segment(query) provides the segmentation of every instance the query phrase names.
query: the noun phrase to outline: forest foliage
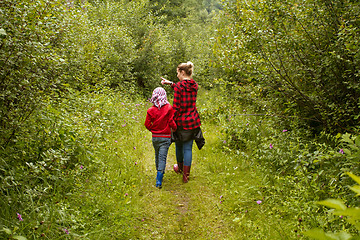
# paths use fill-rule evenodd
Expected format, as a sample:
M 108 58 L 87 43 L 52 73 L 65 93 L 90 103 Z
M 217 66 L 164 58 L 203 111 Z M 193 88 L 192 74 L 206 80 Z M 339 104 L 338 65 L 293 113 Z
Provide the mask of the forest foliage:
M 345 132 L 358 125 L 359 119 L 359 100 L 360 48 L 359 39 L 360 23 L 359 19 L 360 7 L 359 3 L 355 1 L 299 1 L 295 0 L 279 1 L 275 0 L 265 1 L 224 1 L 224 9 L 214 48 L 216 59 L 213 63 L 225 70 L 222 77 L 224 81 L 233 85 L 239 96 L 251 86 L 252 99 L 262 99 L 266 101 L 268 109 L 275 114 L 290 116 L 295 116 L 307 126 L 311 127 L 316 133 L 324 129 L 329 132 Z
M 201 4 L 194 0 L 178 1 L 149 1 L 107 0 L 81 1 L 63 0 L 15 1 L 5 0 L 0 2 L 0 167 L 0 197 L 1 236 L 8 234 L 10 238 L 18 238 L 19 232 L 28 237 L 36 238 L 34 229 L 42 228 L 47 229 L 43 234 L 55 240 L 73 216 L 71 211 L 65 214 L 63 209 L 68 209 L 69 194 L 75 192 L 78 181 L 83 180 L 94 172 L 101 161 L 94 156 L 100 146 L 104 147 L 104 137 L 116 123 L 115 119 L 127 121 L 117 115 L 125 113 L 110 111 L 114 107 L 111 102 L 117 101 L 114 94 L 124 103 L 124 109 L 141 96 L 145 98 L 158 84 L 161 75 L 175 81 L 176 75 L 176 66 L 181 62 L 191 60 L 196 64 L 200 82 L 208 77 L 207 59 L 211 46 L 207 41 L 212 17 L 219 9 L 216 1 L 205 1 Z M 22 219 L 21 214 L 32 219 L 31 223 L 19 229 L 19 223 L 12 224 L 13 219 Z M 86 166 L 86 171 L 80 171 Z M 50 224 L 57 221 L 55 225 Z
M 0 132 L 0 223 L 12 237 L 18 225 L 14 222 L 14 214 L 21 209 L 34 218 L 34 226 L 27 226 L 19 232 L 30 232 L 41 223 L 40 219 L 64 219 L 56 224 L 63 229 L 73 216 L 61 215 L 68 207 L 64 196 L 75 189 L 77 183 L 97 171 L 96 167 L 103 162 L 94 156 L 107 142 L 106 136 L 113 126 L 125 125 L 139 120 L 134 102 L 147 98 L 162 76 L 176 82 L 176 65 L 191 60 L 195 65 L 194 77 L 202 90 L 215 94 L 207 104 L 198 107 L 204 122 L 224 125 L 225 144 L 221 148 L 224 153 L 234 152 L 240 156 L 252 159 L 269 172 L 269 180 L 275 186 L 262 191 L 284 198 L 287 205 L 307 206 L 304 212 L 295 207 L 300 215 L 314 214 L 311 202 L 339 195 L 350 207 L 359 203 L 345 187 L 352 183 L 346 172 L 359 171 L 360 63 L 360 3 L 349 0 L 288 0 L 284 1 L 270 0 L 222 0 L 137 0 L 39 0 L 35 1 L 15 0 L 3 0 L 0 4 Z M 296 200 L 285 197 L 274 182 L 280 182 L 296 193 Z M 326 228 L 331 230 L 349 227 L 325 216 Z M 246 115 L 260 118 L 253 128 L 249 128 L 241 117 Z M 49 212 L 40 212 L 45 206 L 57 202 Z M 134 115 L 119 123 L 125 113 Z M 53 238 L 63 233 L 49 230 Z M 121 110 L 115 110 L 116 103 L 123 102 Z M 86 162 L 90 168 L 80 172 Z M 286 132 L 277 132 L 280 124 Z M 273 151 L 263 146 L 277 146 Z M 331 227 L 333 221 L 340 226 Z M 97 213 L 91 212 L 94 221 Z M 321 208 L 316 214 L 326 212 Z M 308 228 L 318 224 L 309 223 Z

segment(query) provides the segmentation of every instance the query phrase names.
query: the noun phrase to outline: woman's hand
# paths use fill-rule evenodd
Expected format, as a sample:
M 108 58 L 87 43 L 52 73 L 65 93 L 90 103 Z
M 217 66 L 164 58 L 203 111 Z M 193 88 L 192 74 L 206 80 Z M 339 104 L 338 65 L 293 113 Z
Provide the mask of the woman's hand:
M 169 85 L 173 83 L 173 82 L 170 81 L 162 77 L 161 76 L 162 81 L 161 82 L 162 85 L 168 84 Z

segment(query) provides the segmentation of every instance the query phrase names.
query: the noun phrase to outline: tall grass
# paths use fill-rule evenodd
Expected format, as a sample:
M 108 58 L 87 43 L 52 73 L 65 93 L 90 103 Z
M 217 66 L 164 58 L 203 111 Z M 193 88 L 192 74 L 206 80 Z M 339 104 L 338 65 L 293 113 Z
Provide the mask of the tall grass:
M 354 195 L 346 186 L 352 184 L 351 179 L 344 172 L 349 171 L 357 171 L 358 167 L 355 160 L 359 148 L 356 144 L 358 137 L 348 134 L 335 136 L 324 133 L 316 135 L 300 126 L 296 119 L 273 116 L 266 108 L 266 104 L 261 105 L 244 105 L 245 101 L 241 97 L 236 98 L 231 94 L 221 94 L 222 89 L 216 89 L 216 94 L 207 93 L 206 104 L 212 106 L 212 111 L 206 110 L 202 112 L 205 118 L 212 119 L 221 131 L 221 137 L 222 145 L 217 149 L 222 149 L 223 154 L 228 156 L 227 165 L 232 167 L 220 170 L 227 175 L 221 183 L 229 183 L 226 189 L 235 200 L 238 196 L 239 190 L 243 188 L 243 184 L 239 185 L 234 184 L 240 180 L 232 170 L 237 169 L 246 163 L 248 168 L 252 168 L 256 176 L 250 184 L 255 191 L 253 201 L 261 200 L 262 210 L 263 215 L 257 212 L 255 219 L 256 224 L 261 230 L 249 233 L 250 228 L 246 237 L 273 239 L 288 239 L 302 237 L 305 231 L 315 227 L 322 228 L 326 231 L 338 231 L 345 228 L 350 232 L 356 232 L 355 228 L 349 224 L 341 217 L 328 214 L 327 210 L 314 203 L 327 198 L 343 198 L 349 206 L 358 206 L 359 202 Z M 235 212 L 244 212 L 242 205 L 248 206 L 250 204 L 237 201 L 227 210 Z M 234 218 L 244 228 L 243 218 L 239 215 Z M 245 226 L 253 226 L 248 222 Z M 214 118 L 211 113 L 216 113 Z M 225 103 L 229 104 L 224 107 Z
M 49 102 L 46 109 L 41 110 L 27 123 L 28 129 L 14 139 L 20 144 L 14 144 L 1 152 L 2 168 L 0 210 L 0 238 L 18 239 L 22 236 L 28 239 L 304 239 L 303 232 L 314 227 L 324 227 L 326 231 L 335 231 L 344 228 L 351 232 L 357 232 L 344 219 L 327 213 L 327 209 L 313 203 L 329 197 L 345 199 L 347 206 L 355 206 L 359 203 L 345 186 L 352 183 L 350 178 L 342 174 L 341 170 L 356 169 L 358 139 L 347 135 L 334 137 L 323 134 L 320 138 L 310 138 L 311 134 L 291 121 L 260 115 L 250 115 L 264 110 L 258 106 L 243 106 L 217 90 L 200 90 L 198 104 L 206 143 L 202 151 L 195 148 L 189 184 L 183 184 L 180 176 L 171 171 L 171 166 L 175 163 L 174 144 L 170 147 L 163 189 L 159 190 L 154 187 L 155 179 L 154 155 L 151 140 L 151 133 L 146 130 L 143 124 L 149 103 L 139 97 L 110 92 L 96 93 L 73 96 L 57 102 Z M 39 132 L 36 138 L 28 138 L 34 130 Z M 338 150 L 343 147 L 344 154 Z
M 100 236 L 131 236 L 133 230 L 128 227 L 131 222 L 133 211 L 130 203 L 137 200 L 132 199 L 132 195 L 141 191 L 137 188 L 142 180 L 138 173 L 141 168 L 141 158 L 144 151 L 141 145 L 147 140 L 140 124 L 143 120 L 142 111 L 146 101 L 137 101 L 135 97 L 131 99 L 123 94 L 106 92 L 80 95 L 72 95 L 56 102 L 48 102 L 47 107 L 39 110 L 25 124 L 32 127 L 26 132 L 25 127 L 18 134 L 14 144 L 1 152 L 2 162 L 0 216 L 1 231 L 0 236 L 14 238 L 22 236 L 32 239 L 45 238 L 49 239 L 80 238 L 99 239 Z M 21 221 L 18 217 L 17 213 L 21 215 Z

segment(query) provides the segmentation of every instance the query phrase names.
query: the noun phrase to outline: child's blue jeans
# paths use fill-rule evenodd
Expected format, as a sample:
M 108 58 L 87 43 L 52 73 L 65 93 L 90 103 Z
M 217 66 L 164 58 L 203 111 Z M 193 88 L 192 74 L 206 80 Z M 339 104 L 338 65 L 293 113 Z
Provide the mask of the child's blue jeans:
M 170 138 L 154 137 L 153 136 L 152 141 L 155 152 L 155 162 L 157 171 L 159 171 L 163 173 L 165 172 L 166 163 L 168 151 L 169 148 L 171 143 L 171 139 Z
M 184 166 L 191 166 L 192 160 L 192 152 L 193 140 L 189 140 L 191 141 L 183 142 L 177 142 L 175 143 L 176 153 L 176 158 L 179 163 L 183 162 Z

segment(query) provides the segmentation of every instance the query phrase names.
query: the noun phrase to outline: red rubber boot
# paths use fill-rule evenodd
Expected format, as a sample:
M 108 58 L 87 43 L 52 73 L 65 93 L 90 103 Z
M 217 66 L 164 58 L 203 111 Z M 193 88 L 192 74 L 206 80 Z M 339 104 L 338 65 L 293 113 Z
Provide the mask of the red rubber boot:
M 190 170 L 191 166 L 183 166 L 183 182 L 186 183 L 189 181 Z
M 183 162 L 180 163 L 179 161 L 178 163 L 174 165 L 174 170 L 178 175 L 178 173 L 182 173 L 183 171 Z

